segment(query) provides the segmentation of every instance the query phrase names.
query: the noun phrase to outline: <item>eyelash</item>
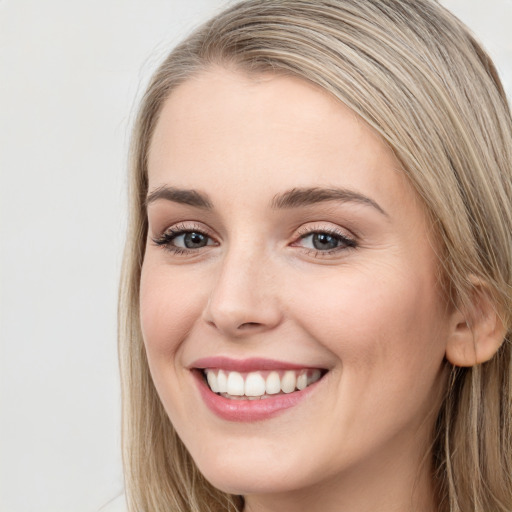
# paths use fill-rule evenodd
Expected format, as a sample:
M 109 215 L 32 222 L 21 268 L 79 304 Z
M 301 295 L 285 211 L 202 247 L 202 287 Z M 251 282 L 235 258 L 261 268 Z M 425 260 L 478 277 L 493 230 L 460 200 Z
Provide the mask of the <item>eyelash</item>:
M 298 230 L 298 238 L 302 240 L 310 236 L 317 234 L 325 234 L 334 237 L 340 244 L 340 246 L 327 250 L 311 249 L 304 248 L 308 254 L 317 257 L 322 257 L 331 255 L 346 250 L 357 248 L 358 244 L 355 238 L 351 238 L 345 233 L 340 230 L 333 228 L 323 228 L 319 226 L 318 227 L 302 228 Z
M 186 235 L 188 233 L 197 233 L 211 239 L 211 238 L 202 227 L 195 225 L 191 225 L 179 224 L 168 229 L 158 237 L 152 239 L 154 244 L 176 255 L 186 255 L 197 251 L 197 249 L 191 249 L 173 246 L 172 243 L 176 238 L 182 235 Z
M 321 257 L 328 256 L 341 251 L 357 248 L 358 244 L 355 238 L 351 238 L 339 230 L 319 227 L 313 228 L 303 228 L 297 232 L 297 240 L 303 240 L 308 237 L 317 234 L 325 234 L 333 237 L 342 245 L 328 250 L 323 250 L 308 248 L 303 248 L 307 254 L 316 257 Z M 202 227 L 195 225 L 191 225 L 179 224 L 168 229 L 158 237 L 152 239 L 153 243 L 157 246 L 161 247 L 175 255 L 188 255 L 196 252 L 202 248 L 192 249 L 174 246 L 173 242 L 177 237 L 191 233 L 196 233 L 204 236 L 212 240 L 212 238 Z M 292 245 L 297 244 L 296 240 Z

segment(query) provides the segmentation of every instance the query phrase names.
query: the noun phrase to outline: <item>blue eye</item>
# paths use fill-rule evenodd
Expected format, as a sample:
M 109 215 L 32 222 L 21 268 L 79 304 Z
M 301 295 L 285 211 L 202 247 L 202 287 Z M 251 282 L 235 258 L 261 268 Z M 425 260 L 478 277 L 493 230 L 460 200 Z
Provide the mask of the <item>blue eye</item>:
M 339 238 L 327 233 L 315 233 L 311 235 L 310 234 L 312 247 L 318 250 L 331 250 L 337 248 L 341 242 Z
M 199 232 L 191 231 L 175 236 L 172 240 L 174 246 L 178 247 L 182 247 L 188 249 L 197 249 L 208 245 L 209 237 L 204 234 Z
M 169 229 L 157 238 L 152 238 L 155 245 L 164 247 L 165 249 L 177 254 L 180 254 L 201 249 L 207 246 L 216 245 L 213 239 L 204 232 L 194 228 L 186 228 L 182 226 L 177 226 Z
M 327 253 L 351 247 L 356 247 L 356 241 L 339 232 L 323 231 L 314 231 L 306 234 L 302 234 L 300 238 L 302 247 L 320 252 Z

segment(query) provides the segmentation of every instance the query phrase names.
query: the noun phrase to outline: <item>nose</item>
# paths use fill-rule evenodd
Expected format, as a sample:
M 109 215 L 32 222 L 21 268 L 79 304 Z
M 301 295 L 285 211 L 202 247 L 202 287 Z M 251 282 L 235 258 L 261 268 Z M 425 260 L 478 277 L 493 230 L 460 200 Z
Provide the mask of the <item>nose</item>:
M 219 272 L 213 280 L 214 284 L 203 315 L 205 321 L 225 336 L 237 338 L 267 331 L 276 327 L 282 320 L 282 312 L 278 298 L 277 283 L 269 260 L 259 251 L 238 250 L 234 249 L 228 252 L 220 265 Z

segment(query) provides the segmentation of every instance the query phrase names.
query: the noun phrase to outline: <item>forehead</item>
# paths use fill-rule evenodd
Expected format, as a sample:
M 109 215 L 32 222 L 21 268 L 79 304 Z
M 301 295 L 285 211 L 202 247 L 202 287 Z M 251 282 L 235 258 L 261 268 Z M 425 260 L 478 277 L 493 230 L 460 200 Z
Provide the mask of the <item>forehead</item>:
M 390 149 L 376 132 L 351 110 L 322 89 L 299 78 L 272 74 L 254 76 L 215 67 L 188 80 L 175 89 L 164 105 L 154 133 L 148 160 L 150 188 L 168 184 L 183 188 L 202 188 L 212 192 L 225 191 L 229 185 L 238 190 L 250 190 L 257 196 L 268 195 L 291 186 L 344 186 L 368 193 L 386 193 L 390 204 L 413 193 L 401 171 L 399 163 Z

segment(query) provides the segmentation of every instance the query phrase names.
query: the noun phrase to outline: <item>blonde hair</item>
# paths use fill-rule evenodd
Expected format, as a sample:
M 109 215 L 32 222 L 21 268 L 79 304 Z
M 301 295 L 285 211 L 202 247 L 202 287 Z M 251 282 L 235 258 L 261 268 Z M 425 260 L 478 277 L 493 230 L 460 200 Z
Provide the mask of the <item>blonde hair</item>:
M 451 368 L 451 379 L 433 432 L 433 478 L 439 489 L 440 511 L 506 512 L 512 510 L 511 345 L 512 269 L 512 122 L 505 95 L 491 60 L 462 23 L 433 0 L 250 0 L 234 5 L 203 25 L 172 51 L 153 76 L 143 100 L 133 132 L 129 231 L 126 245 L 119 304 L 119 345 L 123 395 L 123 452 L 129 509 L 137 512 L 242 510 L 244 499 L 219 492 L 204 479 L 175 432 L 161 404 L 150 377 L 139 322 L 139 283 L 147 230 L 145 199 L 147 191 L 147 156 L 153 131 L 165 100 L 180 83 L 213 65 L 229 66 L 250 73 L 285 73 L 310 81 L 338 98 L 374 128 L 394 151 L 411 183 L 422 198 L 438 233 L 443 250 L 440 256 L 454 302 L 469 302 L 476 278 L 485 284 L 508 333 L 494 359 L 470 368 Z

